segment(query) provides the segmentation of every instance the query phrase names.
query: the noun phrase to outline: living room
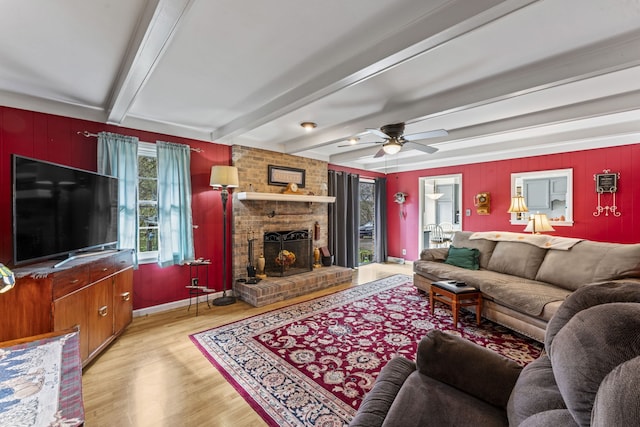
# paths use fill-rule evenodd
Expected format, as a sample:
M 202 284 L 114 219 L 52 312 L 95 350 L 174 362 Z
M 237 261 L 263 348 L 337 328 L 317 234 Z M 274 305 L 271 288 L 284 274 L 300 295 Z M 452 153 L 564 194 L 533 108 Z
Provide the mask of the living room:
M 211 166 L 239 164 L 233 153 L 247 149 L 270 161 L 242 176 L 238 188 L 231 190 L 228 221 L 235 221 L 236 209 L 246 206 L 235 193 L 254 191 L 281 194 L 284 186 L 269 184 L 267 164 L 315 173 L 304 193 L 324 194 L 323 179 L 329 171 L 357 174 L 362 179 L 386 178 L 387 256 L 406 261 L 406 265 L 382 264 L 355 272 L 354 283 L 365 283 L 397 273 L 411 275 L 411 262 L 419 259 L 424 224 L 421 179 L 460 174 L 461 227 L 465 230 L 523 232 L 523 224 L 513 224 L 508 210 L 513 196 L 512 174 L 572 169 L 573 216 L 571 225 L 558 225 L 550 235 L 615 243 L 639 243 L 640 237 L 637 165 L 640 160 L 640 130 L 637 119 L 638 68 L 633 52 L 638 43 L 637 10 L 621 1 L 606 15 L 610 23 L 596 22 L 603 2 L 587 7 L 577 35 L 565 35 L 563 51 L 534 52 L 511 69 L 505 65 L 514 46 L 502 46 L 486 53 L 495 68 L 481 76 L 481 53 L 493 21 L 510 28 L 552 10 L 576 7 L 523 2 L 489 1 L 468 10 L 458 2 L 402 3 L 403 9 L 389 1 L 363 16 L 357 31 L 334 34 L 315 22 L 304 41 L 327 38 L 302 60 L 289 58 L 290 68 L 274 66 L 278 61 L 256 51 L 255 62 L 233 63 L 234 76 L 218 64 L 222 51 L 203 59 L 196 76 L 176 73 L 181 56 L 156 47 L 154 59 L 141 66 L 130 52 L 147 53 L 143 35 L 183 46 L 194 40 L 195 27 L 207 32 L 201 39 L 221 41 L 198 15 L 212 16 L 210 6 L 188 1 L 169 13 L 179 33 L 167 22 L 163 39 L 152 20 L 167 3 L 137 1 L 118 7 L 105 0 L 103 7 L 126 28 L 105 51 L 112 64 L 99 71 L 90 66 L 110 27 L 89 10 L 70 20 L 84 23 L 77 34 L 58 35 L 40 12 L 24 10 L 34 15 L 34 22 L 57 35 L 50 40 L 60 46 L 85 38 L 84 61 L 74 61 L 63 47 L 54 51 L 47 75 L 37 54 L 27 59 L 32 71 L 20 77 L 19 66 L 8 67 L 0 89 L 0 198 L 10 202 L 13 197 L 12 156 L 17 155 L 90 171 L 98 170 L 96 134 L 109 131 L 147 142 L 165 141 L 190 147 L 194 257 L 212 261 L 205 267 L 212 299 L 243 275 L 247 254 L 245 229 L 222 242 L 223 219 L 220 192 L 210 187 Z M 243 302 L 225 308 L 201 306 L 197 319 L 189 308 L 191 272 L 185 265 L 162 267 L 150 261 L 133 270 L 131 304 L 135 321 L 106 352 L 121 355 L 136 339 L 153 340 L 156 333 L 166 340 L 148 356 L 154 374 L 172 364 L 174 351 L 191 353 L 186 362 L 200 370 L 215 371 L 185 336 L 287 305 L 283 301 L 266 309 L 251 308 Z M 411 40 L 397 40 L 388 49 L 365 43 L 372 27 L 382 28 L 387 17 L 410 33 L 421 27 L 422 52 L 435 64 L 440 52 L 474 35 L 479 38 L 466 55 L 451 54 L 450 68 L 439 65 L 431 77 L 417 77 L 431 67 L 417 66 L 415 84 L 399 87 L 403 76 L 395 76 L 392 84 L 375 80 L 387 72 L 382 60 L 402 51 L 404 57 L 389 68 L 399 68 L 411 59 Z M 429 155 L 421 148 L 400 147 L 400 154 L 376 156 L 381 148 L 378 132 L 386 123 L 406 122 L 406 136 L 445 128 L 448 135 L 419 141 L 440 151 Z M 91 384 L 86 390 L 87 409 L 103 416 L 106 410 L 126 411 L 124 399 L 104 407 L 103 389 L 96 386 L 109 371 L 122 372 L 131 359 L 115 359 L 103 355 L 84 372 Z M 202 392 L 230 420 L 248 408 L 220 374 L 214 374 L 219 393 L 207 391 L 206 375 L 189 377 L 199 384 L 188 393 Z M 13 203 L 6 202 L 0 210 L 0 262 L 14 269 Z M 329 232 L 324 203 L 311 206 L 279 204 L 273 213 L 310 214 L 305 223 L 319 223 L 320 237 L 313 245 L 326 246 Z M 286 14 L 296 23 L 292 31 L 304 34 L 314 17 L 307 11 L 288 12 L 281 6 L 260 12 L 276 21 Z M 354 55 L 377 66 L 355 84 L 355 71 L 338 70 L 341 59 Z M 596 174 L 613 173 L 618 178 L 615 192 L 600 194 L 596 191 Z M 282 43 L 291 38 L 284 29 L 268 28 L 257 12 L 251 23 Z M 249 81 L 262 64 L 268 67 L 252 88 L 224 87 L 224 79 Z M 324 71 L 333 81 L 319 89 L 304 78 L 292 79 L 294 73 L 321 78 Z M 491 199 L 489 212 L 478 214 L 474 196 L 489 192 Z M 357 18 L 356 11 L 335 4 L 343 14 L 339 17 L 342 29 Z M 346 91 L 363 83 L 361 93 L 343 92 L 342 98 L 331 98 L 333 87 Z M 518 34 L 516 43 L 545 35 L 542 28 L 525 35 Z M 553 18 L 548 37 L 560 37 L 564 31 Z M 170 95 L 148 95 L 159 86 L 174 86 Z M 294 299 L 290 303 L 344 289 L 337 287 Z M 172 349 L 171 324 L 184 336 Z M 335 13 L 313 5 L 327 23 Z M 616 206 L 616 216 L 610 211 L 596 216 L 598 206 Z M 162 386 L 145 373 L 146 389 Z M 400 215 L 394 193 L 406 194 Z M 54 48 L 38 38 L 37 53 Z M 234 11 L 230 22 L 244 22 L 241 11 Z M 256 39 L 244 34 L 239 42 L 258 45 Z M 312 119 L 316 127 L 308 132 L 299 125 Z M 94 37 L 85 23 L 100 21 Z M 234 59 L 234 48 L 226 47 L 224 59 Z M 135 396 L 135 405 L 144 406 L 145 393 Z M 132 393 L 135 383 L 127 382 L 122 393 Z M 494 104 L 503 107 L 496 115 L 487 110 Z M 136 346 L 134 351 L 144 360 L 144 348 Z M 264 227 L 260 223 L 251 230 L 262 235 Z M 265 208 L 262 223 L 273 220 Z M 319 61 L 327 65 L 320 71 L 312 69 Z M 434 21 L 448 19 L 442 27 L 435 28 Z M 270 47 L 268 54 L 273 58 L 280 48 Z M 241 37 L 229 23 L 228 34 Z M 207 104 L 220 93 L 219 105 Z M 532 105 L 513 107 L 520 99 Z M 198 80 L 214 69 L 216 76 Z M 130 84 L 137 75 L 151 76 Z M 459 74 L 459 80 L 437 85 Z M 98 416 L 94 425 L 109 424 Z M 324 53 L 327 63 L 313 58 Z M 39 92 L 35 89 L 46 83 L 51 86 Z M 571 95 L 552 92 L 571 89 Z M 163 69 L 160 59 L 172 65 Z M 202 40 L 195 44 L 205 52 Z M 20 91 L 31 81 L 31 89 Z

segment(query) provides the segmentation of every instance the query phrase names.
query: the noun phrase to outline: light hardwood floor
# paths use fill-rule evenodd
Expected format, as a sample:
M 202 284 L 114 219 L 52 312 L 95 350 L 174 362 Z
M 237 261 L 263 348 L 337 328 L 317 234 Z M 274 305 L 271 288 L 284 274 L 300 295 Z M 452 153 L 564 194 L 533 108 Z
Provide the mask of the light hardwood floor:
M 253 307 L 241 301 L 229 306 L 208 308 L 202 301 L 197 318 L 193 306 L 189 312 L 185 307 L 161 313 L 135 318 L 125 333 L 83 371 L 83 392 L 87 427 L 164 426 L 265 426 L 266 424 L 193 344 L 188 335 L 312 298 L 333 293 L 340 290 L 398 273 L 411 275 L 411 264 L 372 264 L 355 270 L 353 284 L 337 286 L 293 299 L 258 308 Z

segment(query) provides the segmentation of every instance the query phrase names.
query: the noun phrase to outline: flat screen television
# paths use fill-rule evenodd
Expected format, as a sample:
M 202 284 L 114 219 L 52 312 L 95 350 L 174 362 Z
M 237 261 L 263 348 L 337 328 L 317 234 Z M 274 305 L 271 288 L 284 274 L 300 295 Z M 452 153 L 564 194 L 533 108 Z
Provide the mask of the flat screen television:
M 12 173 L 13 183 L 13 237 L 14 263 L 18 265 L 41 260 L 59 258 L 71 258 L 84 251 L 114 248 L 117 242 L 118 194 L 118 178 L 35 159 L 13 155 Z

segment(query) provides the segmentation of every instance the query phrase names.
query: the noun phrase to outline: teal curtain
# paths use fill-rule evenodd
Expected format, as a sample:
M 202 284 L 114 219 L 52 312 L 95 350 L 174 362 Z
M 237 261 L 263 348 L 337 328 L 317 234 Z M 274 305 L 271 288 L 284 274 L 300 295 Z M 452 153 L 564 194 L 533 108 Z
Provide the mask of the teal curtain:
M 190 158 L 190 148 L 186 145 L 157 141 L 158 199 L 158 239 L 159 253 L 158 264 L 162 267 L 183 263 L 185 261 L 194 259 L 195 248 L 194 250 L 191 198 Z
M 137 217 L 138 203 L 137 198 L 138 176 L 138 138 L 105 132 L 98 133 L 97 157 L 99 173 L 114 176 L 119 179 L 118 218 L 118 249 L 134 249 L 134 265 L 137 269 L 137 242 L 138 228 Z

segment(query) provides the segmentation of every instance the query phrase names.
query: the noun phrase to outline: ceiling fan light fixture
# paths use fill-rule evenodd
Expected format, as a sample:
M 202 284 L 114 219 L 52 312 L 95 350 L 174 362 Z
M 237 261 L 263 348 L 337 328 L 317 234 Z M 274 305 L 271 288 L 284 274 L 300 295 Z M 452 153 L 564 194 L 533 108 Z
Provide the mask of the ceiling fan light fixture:
M 317 124 L 313 122 L 303 122 L 299 124 L 301 125 L 300 126 L 304 128 L 305 130 L 310 131 L 316 128 L 317 126 Z
M 402 146 L 402 145 L 397 142 L 393 141 L 391 141 L 383 145 L 383 149 L 386 154 L 392 155 L 397 153 L 401 150 Z

